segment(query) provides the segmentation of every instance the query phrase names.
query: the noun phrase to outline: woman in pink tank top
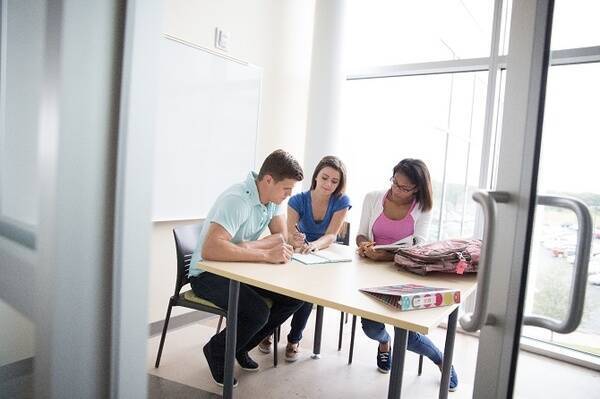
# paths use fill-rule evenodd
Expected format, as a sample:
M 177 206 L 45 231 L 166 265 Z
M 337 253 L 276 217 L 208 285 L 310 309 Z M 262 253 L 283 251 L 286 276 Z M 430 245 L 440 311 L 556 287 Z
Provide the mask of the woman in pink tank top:
M 385 214 L 386 205 L 385 204 L 386 200 L 392 202 L 385 197 L 382 202 L 384 210 L 375 221 L 372 229 L 375 243 L 383 245 L 388 244 L 392 244 L 412 235 L 413 235 L 415 222 L 414 218 L 410 213 L 414 208 L 417 202 L 413 199 L 406 215 L 400 219 L 393 219 Z M 368 250 L 369 255 L 378 252 Z
M 393 253 L 386 251 L 378 251 L 372 248 L 374 244 L 391 244 L 413 236 L 418 243 L 425 242 L 432 208 L 432 190 L 429 172 L 425 164 L 421 160 L 405 159 L 394 167 L 391 179 L 391 186 L 387 191 L 370 193 L 366 196 L 358 234 L 356 240 L 361 255 L 375 260 L 393 260 Z
M 368 193 L 364 200 L 359 229 L 356 241 L 360 255 L 378 261 L 392 261 L 394 256 L 393 252 L 373 249 L 373 245 L 393 244 L 411 237 L 414 243 L 422 243 L 426 239 L 432 207 L 432 187 L 429 172 L 426 166 L 420 159 L 404 159 L 394 167 L 390 188 L 384 191 Z M 363 330 L 368 337 L 379 342 L 377 353 L 377 365 L 379 372 L 388 373 L 391 367 L 391 350 L 390 337 L 385 328 L 384 324 L 363 318 L 361 321 Z M 406 349 L 427 357 L 441 368 L 443 355 L 433 342 L 424 335 L 409 331 Z M 449 388 L 453 392 L 458 384 L 457 374 L 452 366 Z

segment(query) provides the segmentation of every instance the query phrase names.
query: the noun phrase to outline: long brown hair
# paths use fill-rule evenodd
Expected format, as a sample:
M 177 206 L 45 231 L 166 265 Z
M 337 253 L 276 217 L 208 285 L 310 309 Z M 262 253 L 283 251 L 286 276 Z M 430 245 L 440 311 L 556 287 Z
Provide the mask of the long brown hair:
M 393 169 L 393 175 L 400 173 L 407 177 L 411 182 L 417 186 L 417 190 L 415 194 L 415 198 L 419 204 L 419 208 L 424 212 L 431 210 L 433 205 L 432 196 L 432 187 L 430 174 L 426 165 L 424 162 L 418 159 L 413 159 L 407 158 L 399 162 Z
M 334 156 L 325 156 L 320 160 L 315 169 L 312 178 L 310 190 L 314 190 L 316 186 L 316 179 L 319 172 L 325 167 L 329 167 L 339 172 L 340 176 L 339 183 L 336 190 L 331 194 L 335 196 L 340 196 L 345 192 L 346 178 L 346 168 L 344 164 L 338 157 Z

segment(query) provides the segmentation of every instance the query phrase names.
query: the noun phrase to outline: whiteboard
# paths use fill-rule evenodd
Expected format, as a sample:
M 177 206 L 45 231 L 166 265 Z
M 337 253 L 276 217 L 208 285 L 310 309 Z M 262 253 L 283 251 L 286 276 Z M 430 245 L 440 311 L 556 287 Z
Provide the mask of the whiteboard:
M 218 54 L 186 42 L 167 36 L 161 39 L 159 81 L 159 93 L 155 149 L 153 203 L 153 221 L 196 219 L 205 217 L 219 194 L 233 184 L 243 181 L 249 172 L 254 169 L 261 89 L 262 69 L 258 67 Z

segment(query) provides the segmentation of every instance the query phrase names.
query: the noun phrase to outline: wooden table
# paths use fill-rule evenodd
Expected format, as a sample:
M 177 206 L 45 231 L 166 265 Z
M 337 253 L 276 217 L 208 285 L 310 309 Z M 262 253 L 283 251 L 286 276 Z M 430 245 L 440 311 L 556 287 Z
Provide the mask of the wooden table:
M 353 248 L 335 244 L 330 249 L 352 256 L 353 262 L 347 262 L 313 265 L 305 265 L 296 261 L 280 265 L 240 262 L 201 261 L 200 266 L 203 270 L 230 279 L 229 304 L 227 323 L 224 388 L 223 397 L 228 399 L 232 397 L 233 389 L 233 370 L 236 341 L 237 313 L 240 283 L 258 287 L 312 303 L 394 326 L 394 334 L 392 364 L 388 394 L 388 398 L 396 399 L 400 397 L 404 362 L 408 334 L 408 330 L 427 334 L 443 320 L 448 318 L 440 398 L 447 398 L 458 311 L 458 305 L 403 312 L 386 305 L 363 293 L 359 292 L 359 288 L 372 287 L 384 285 L 413 283 L 436 287 L 457 289 L 461 291 L 462 302 L 476 289 L 476 275 L 465 276 L 433 274 L 425 277 L 399 270 L 390 262 L 376 262 L 359 257 Z

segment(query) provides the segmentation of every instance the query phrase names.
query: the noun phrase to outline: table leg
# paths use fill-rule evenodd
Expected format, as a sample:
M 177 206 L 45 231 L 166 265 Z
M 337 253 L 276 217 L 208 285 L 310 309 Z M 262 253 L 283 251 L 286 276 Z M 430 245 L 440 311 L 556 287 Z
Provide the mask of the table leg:
M 457 323 L 458 307 L 449 315 L 448 320 L 444 351 L 444 355 L 440 388 L 439 395 L 439 399 L 447 399 L 453 355 L 454 346 Z
M 323 312 L 324 310 L 322 306 L 318 305 L 317 306 L 316 321 L 315 328 L 314 343 L 312 359 L 316 359 L 320 358 L 321 338 L 322 334 Z
M 338 346 L 338 351 L 340 351 L 342 346 L 343 327 L 344 325 L 344 312 L 341 312 L 340 321 L 339 331 Z
M 349 356 L 348 365 L 352 364 L 355 335 L 357 316 L 353 314 L 352 322 L 351 339 L 349 351 Z
M 396 327 L 394 327 L 394 338 L 392 354 L 392 364 L 388 392 L 388 399 L 399 399 L 401 394 L 403 371 L 405 359 L 408 334 L 407 330 Z
M 231 399 L 233 395 L 233 386 L 234 378 L 233 374 L 235 353 L 237 332 L 238 305 L 240 284 L 238 281 L 230 280 L 228 305 L 226 325 L 226 347 L 225 356 L 224 375 L 223 398 L 226 399 Z

